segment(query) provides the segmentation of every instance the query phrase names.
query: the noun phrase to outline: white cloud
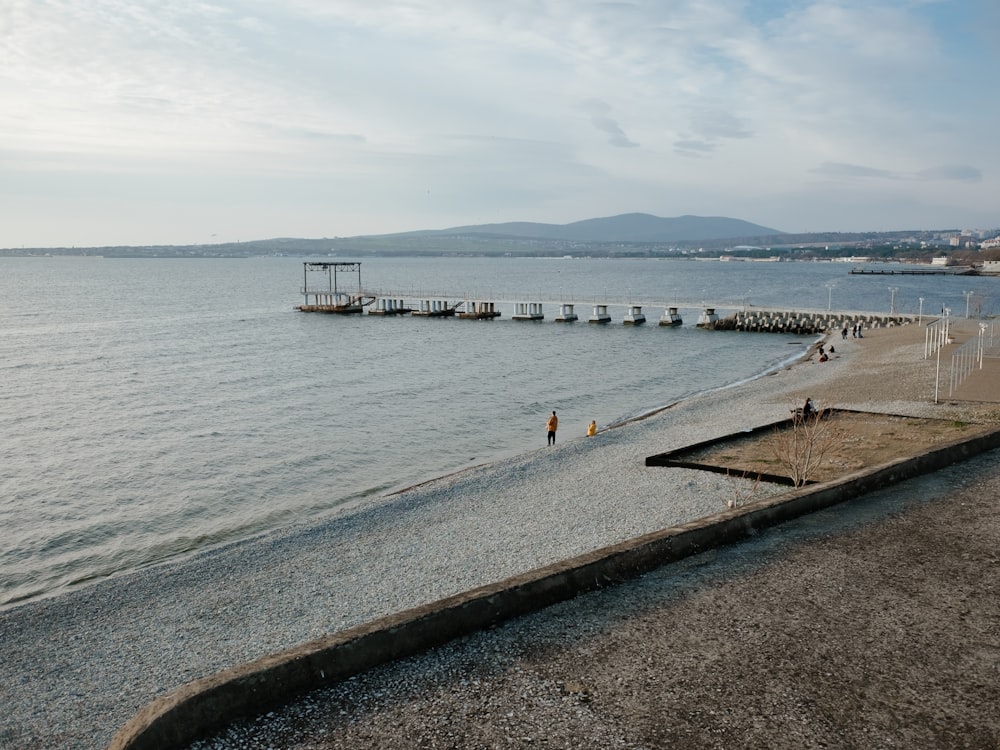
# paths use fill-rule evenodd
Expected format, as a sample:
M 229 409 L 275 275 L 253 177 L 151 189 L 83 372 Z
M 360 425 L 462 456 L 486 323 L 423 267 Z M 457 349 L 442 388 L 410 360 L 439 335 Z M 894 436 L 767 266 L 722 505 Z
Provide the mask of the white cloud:
M 977 182 L 981 181 L 983 176 L 981 171 L 977 168 L 965 165 L 943 165 L 924 169 L 917 173 L 917 177 L 928 180 L 953 180 L 967 182 Z
M 851 180 L 856 179 L 870 179 L 903 180 L 910 179 L 930 181 L 948 181 L 979 182 L 983 176 L 981 170 L 967 165 L 940 165 L 921 169 L 913 174 L 893 172 L 885 169 L 852 164 L 826 162 L 810 171 L 816 174 L 831 178 Z
M 604 102 L 596 99 L 590 99 L 580 105 L 581 110 L 589 114 L 591 123 L 596 129 L 605 133 L 609 136 L 607 140 L 612 146 L 630 148 L 640 145 L 630 140 L 616 120 L 610 117 L 611 107 Z
M 197 224 L 206 213 L 227 224 L 226 236 L 343 235 L 508 220 L 564 221 L 628 211 L 730 215 L 795 231 L 806 211 L 785 209 L 788 190 L 809 196 L 819 180 L 877 182 L 896 216 L 912 206 L 913 222 L 947 223 L 959 197 L 964 211 L 994 219 L 999 161 L 990 124 L 1000 112 L 989 91 L 998 70 L 997 55 L 975 51 L 976 13 L 997 12 L 975 0 L 935 3 L 846 0 L 761 2 L 684 0 L 636 2 L 363 0 L 242 0 L 190 3 L 173 0 L 9 0 L 0 11 L 0 224 L 0 246 L 60 242 L 179 242 L 206 234 Z M 54 211 L 76 216 L 69 202 L 82 185 L 109 190 L 105 200 L 93 197 L 87 222 L 41 222 Z M 820 229 L 864 229 L 867 211 L 846 212 L 820 203 L 814 209 Z M 122 211 L 130 195 L 152 195 L 173 206 L 171 223 L 159 223 L 142 209 Z M 215 187 L 192 199 L 184 184 Z M 949 21 L 963 8 L 962 23 Z M 202 207 L 219 200 L 218 212 Z

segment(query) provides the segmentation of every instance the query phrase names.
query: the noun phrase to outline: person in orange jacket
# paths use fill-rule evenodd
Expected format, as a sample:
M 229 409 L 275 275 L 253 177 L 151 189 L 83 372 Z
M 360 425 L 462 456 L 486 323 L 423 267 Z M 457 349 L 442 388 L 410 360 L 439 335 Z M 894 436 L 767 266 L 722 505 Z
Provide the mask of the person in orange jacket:
M 592 420 L 589 425 L 587 431 L 587 436 L 595 436 L 597 429 L 597 425 L 595 420 Z
M 548 445 L 555 445 L 556 432 L 558 425 L 558 418 L 554 410 L 548 419 L 546 425 L 548 441 Z

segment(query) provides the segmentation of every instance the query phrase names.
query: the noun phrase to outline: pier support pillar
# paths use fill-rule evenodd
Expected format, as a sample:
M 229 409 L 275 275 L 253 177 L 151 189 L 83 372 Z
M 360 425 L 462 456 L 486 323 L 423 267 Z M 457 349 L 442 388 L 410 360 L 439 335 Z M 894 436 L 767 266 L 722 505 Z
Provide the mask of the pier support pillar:
M 555 320 L 557 322 L 572 322 L 578 320 L 578 316 L 574 311 L 574 304 L 570 303 L 562 303 L 559 312 Z
M 594 305 L 592 314 L 588 320 L 589 323 L 605 324 L 610 322 L 611 318 L 607 311 L 607 305 Z
M 628 311 L 623 320 L 623 325 L 639 325 L 645 323 L 646 319 L 642 311 L 641 306 L 635 305 L 629 305 Z
M 514 320 L 542 320 L 544 317 L 542 310 L 542 303 L 531 303 L 517 302 L 515 315 L 511 317 Z
M 712 328 L 719 319 L 714 308 L 705 308 L 700 315 L 697 323 L 697 327 L 706 328 Z
M 425 299 L 417 301 L 419 304 L 418 309 L 412 311 L 412 315 L 416 316 L 433 317 L 440 317 L 454 315 L 454 309 L 447 306 L 447 302 L 443 300 L 438 300 Z
M 678 312 L 678 307 L 667 307 L 659 320 L 659 326 L 678 326 L 682 325 L 682 319 Z
M 459 318 L 464 318 L 482 320 L 489 320 L 500 317 L 501 313 L 495 309 L 495 303 L 483 301 L 466 301 L 464 310 L 458 313 Z

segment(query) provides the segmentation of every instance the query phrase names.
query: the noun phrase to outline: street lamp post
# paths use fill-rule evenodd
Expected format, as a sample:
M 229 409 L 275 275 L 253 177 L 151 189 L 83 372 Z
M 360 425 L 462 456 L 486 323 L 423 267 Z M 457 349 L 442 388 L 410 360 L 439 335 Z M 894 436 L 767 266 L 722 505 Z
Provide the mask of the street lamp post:
M 835 285 L 831 283 L 824 284 L 828 290 L 828 312 L 832 311 L 832 290 Z
M 919 308 L 918 321 L 918 325 L 922 323 L 922 310 L 924 301 L 924 297 L 919 297 Z
M 894 314 L 895 310 L 895 297 L 898 287 L 889 287 L 890 295 L 890 315 Z
M 965 296 L 966 302 L 966 314 L 965 316 L 967 320 L 970 316 L 970 299 L 974 292 L 972 291 L 963 291 L 963 295 Z

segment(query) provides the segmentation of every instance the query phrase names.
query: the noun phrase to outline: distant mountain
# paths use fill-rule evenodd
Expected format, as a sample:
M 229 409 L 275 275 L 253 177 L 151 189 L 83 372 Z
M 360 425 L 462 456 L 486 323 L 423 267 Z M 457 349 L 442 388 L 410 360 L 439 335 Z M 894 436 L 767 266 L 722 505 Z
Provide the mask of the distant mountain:
M 198 245 L 115 246 L 58 248 L 0 248 L 0 254 L 101 255 L 111 257 L 239 257 L 257 255 L 401 254 L 456 253 L 496 254 L 507 253 L 564 254 L 567 250 L 566 243 L 590 245 L 594 251 L 615 254 L 625 252 L 649 252 L 647 245 L 709 249 L 718 249 L 744 244 L 773 246 L 805 240 L 802 235 L 789 235 L 774 229 L 733 218 L 687 216 L 664 218 L 642 213 L 630 213 L 610 217 L 589 219 L 565 224 L 515 222 L 462 226 L 439 230 L 422 230 L 388 234 L 314 239 L 287 237 L 229 243 Z M 846 236 L 837 235 L 832 239 L 822 235 L 823 242 L 846 241 Z M 614 247 L 619 244 L 638 247 Z
M 723 217 L 704 217 L 687 215 L 673 218 L 664 218 L 642 213 L 631 213 L 608 217 L 583 220 L 561 225 L 529 222 L 513 222 L 464 226 L 403 234 L 429 236 L 481 235 L 494 238 L 513 237 L 527 239 L 590 242 L 641 242 L 664 243 L 733 238 L 748 238 L 781 235 L 780 231 L 738 219 Z

